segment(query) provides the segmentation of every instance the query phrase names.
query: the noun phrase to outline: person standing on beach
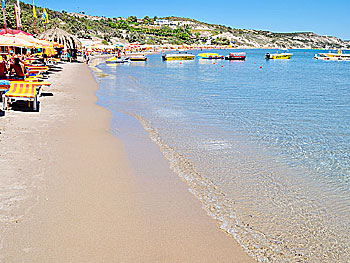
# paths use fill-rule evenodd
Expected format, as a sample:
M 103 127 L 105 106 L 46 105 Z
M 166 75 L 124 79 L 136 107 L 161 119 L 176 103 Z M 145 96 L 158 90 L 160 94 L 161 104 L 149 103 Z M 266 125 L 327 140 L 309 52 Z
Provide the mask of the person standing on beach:
M 71 55 L 69 50 L 67 50 L 67 59 L 70 63 L 71 61 Z
M 121 54 L 120 49 L 117 49 L 117 58 L 121 58 Z
M 85 57 L 86 55 L 86 64 L 88 64 L 90 59 L 89 54 L 87 51 Z
M 7 70 L 6 63 L 3 58 L 4 57 L 0 56 L 0 78 L 2 79 L 6 78 Z

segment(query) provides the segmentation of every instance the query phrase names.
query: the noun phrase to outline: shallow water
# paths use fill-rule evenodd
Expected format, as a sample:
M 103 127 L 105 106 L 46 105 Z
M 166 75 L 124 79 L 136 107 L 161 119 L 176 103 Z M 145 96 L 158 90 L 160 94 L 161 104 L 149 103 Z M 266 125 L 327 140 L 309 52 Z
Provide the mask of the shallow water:
M 243 62 L 197 60 L 162 62 L 160 55 L 150 55 L 147 62 L 138 62 L 122 65 L 101 64 L 97 67 L 110 75 L 100 78 L 99 103 L 115 112 L 125 112 L 138 118 L 170 163 L 171 168 L 189 184 L 190 191 L 200 199 L 208 213 L 221 222 L 221 228 L 234 236 L 247 252 L 258 260 L 270 262 L 350 262 L 350 62 L 317 61 L 312 59 L 317 50 L 293 50 L 294 56 L 290 61 L 267 61 L 263 59 L 266 50 L 247 50 L 247 60 Z M 229 50 L 219 50 L 218 53 L 229 54 Z M 117 127 L 117 120 L 113 119 L 112 126 Z

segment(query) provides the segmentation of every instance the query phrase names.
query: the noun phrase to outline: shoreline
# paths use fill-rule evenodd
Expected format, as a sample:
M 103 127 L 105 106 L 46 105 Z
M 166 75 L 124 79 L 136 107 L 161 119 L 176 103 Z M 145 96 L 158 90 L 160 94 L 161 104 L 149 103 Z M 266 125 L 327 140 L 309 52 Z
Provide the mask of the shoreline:
M 218 219 L 212 217 L 206 207 L 191 190 L 190 186 L 186 180 L 180 176 L 171 168 L 172 164 L 170 160 L 165 156 L 159 144 L 155 142 L 151 132 L 145 125 L 143 119 L 138 116 L 123 112 L 113 113 L 113 123 L 117 122 L 119 125 L 110 131 L 125 144 L 125 148 L 128 158 L 131 162 L 131 166 L 141 183 L 142 192 L 147 191 L 156 186 L 153 195 L 162 193 L 163 195 L 158 197 L 163 199 L 162 203 L 156 206 L 164 206 L 165 202 L 173 203 L 174 201 L 181 202 L 182 210 L 186 209 L 185 214 L 192 214 L 191 217 L 192 218 L 208 221 L 203 224 L 209 223 L 208 227 L 212 228 L 210 222 L 215 222 L 215 228 L 210 230 L 219 231 L 218 239 L 223 234 L 233 241 L 235 253 L 235 260 L 231 261 L 225 256 L 220 258 L 221 262 L 255 262 L 254 259 L 246 254 L 249 251 L 244 251 L 240 244 L 234 239 L 232 235 L 221 229 L 222 222 Z M 91 68 L 96 75 L 104 77 L 110 76 L 96 67 L 110 57 L 107 55 L 96 57 L 96 61 L 92 60 L 93 62 Z M 150 167 L 149 163 L 153 163 L 156 161 L 162 164 L 155 169 Z M 167 212 L 168 214 L 175 213 L 170 208 Z M 147 149 L 147 154 L 143 153 L 139 150 Z M 167 191 L 161 190 L 164 186 L 168 188 Z M 167 200 L 171 195 L 175 195 L 171 200 Z M 179 192 L 175 193 L 173 189 L 174 186 Z M 196 207 L 188 210 L 189 205 Z M 143 201 L 150 197 L 148 196 L 139 201 Z M 206 262 L 204 257 L 200 262 Z M 216 236 L 217 232 L 210 234 Z M 218 259 L 216 255 L 212 260 Z M 162 173 L 168 176 L 164 178 Z M 203 235 L 201 239 L 207 239 Z M 223 242 L 220 246 L 226 246 Z M 186 224 L 193 224 L 193 222 L 189 222 Z M 153 170 L 151 175 L 149 170 Z M 200 217 L 198 217 L 198 212 L 200 212 Z M 154 213 L 160 213 L 155 210 Z M 218 241 L 222 242 L 220 238 Z M 217 252 L 210 252 L 215 254 Z M 243 251 L 243 258 L 241 258 Z
M 95 94 L 98 86 L 87 66 L 79 64 L 65 64 L 62 72 L 55 74 L 50 81 L 54 83 L 51 91 L 54 96 L 41 98 L 41 107 L 39 113 L 7 112 L 0 120 L 5 120 L 2 131 L 7 130 L 1 137 L 1 146 L 11 147 L 11 138 L 23 136 L 23 140 L 9 154 L 8 158 L 24 158 L 21 168 L 14 171 L 12 166 L 7 167 L 18 181 L 16 187 L 21 186 L 27 194 L 25 199 L 21 198 L 24 193 L 16 193 L 18 210 L 10 208 L 8 214 L 15 214 L 15 219 L 4 224 L 6 231 L 0 258 L 4 262 L 154 262 L 214 262 L 254 262 L 235 241 L 218 228 L 215 221 L 207 216 L 200 203 L 190 194 L 186 185 L 170 171 L 168 163 L 155 144 L 151 142 L 136 119 L 121 117 L 124 121 L 121 127 L 127 131 L 133 126 L 142 139 L 137 140 L 132 136 L 124 141 L 112 135 L 110 124 L 112 113 L 106 109 L 96 104 L 97 98 Z M 146 157 L 157 160 L 162 164 L 150 167 Z

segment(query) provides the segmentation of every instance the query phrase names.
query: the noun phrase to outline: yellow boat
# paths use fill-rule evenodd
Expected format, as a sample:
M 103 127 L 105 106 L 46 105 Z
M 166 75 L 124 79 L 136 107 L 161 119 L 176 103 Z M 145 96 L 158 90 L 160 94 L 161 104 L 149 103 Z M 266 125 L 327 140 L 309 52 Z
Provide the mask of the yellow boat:
M 189 54 L 165 54 L 167 55 L 163 55 L 162 58 L 164 61 L 179 60 L 193 60 L 195 57 L 195 55 Z
M 289 59 L 291 58 L 293 54 L 291 53 L 277 53 L 269 54 L 271 53 L 266 53 L 265 58 L 268 59 Z
M 130 61 L 128 58 L 121 58 L 113 57 L 106 60 L 107 65 L 108 64 L 121 63 L 131 62 Z
M 224 56 L 217 53 L 200 53 L 199 55 L 198 53 L 198 58 L 203 59 L 224 59 Z
M 339 49 L 337 53 L 320 53 L 316 54 L 314 58 L 316 59 L 323 60 L 350 60 L 350 54 L 342 53 L 343 52 Z

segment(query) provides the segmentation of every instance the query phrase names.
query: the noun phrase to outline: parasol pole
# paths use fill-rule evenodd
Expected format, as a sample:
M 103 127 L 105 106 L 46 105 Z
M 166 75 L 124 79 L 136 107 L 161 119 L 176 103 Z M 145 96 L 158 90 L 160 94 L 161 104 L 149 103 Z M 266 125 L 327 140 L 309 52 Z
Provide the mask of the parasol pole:
M 37 36 L 37 16 L 35 6 L 34 0 L 33 1 L 33 15 L 35 19 L 35 30 Z
M 16 4 L 14 4 L 15 15 L 16 21 L 16 27 L 18 31 L 19 29 L 18 14 L 18 10 Z
M 17 6 L 18 10 L 17 8 L 18 13 L 18 17 L 19 23 L 18 22 L 19 26 L 19 30 L 21 30 L 21 25 L 22 27 L 21 22 L 21 12 L 19 0 L 17 0 Z

